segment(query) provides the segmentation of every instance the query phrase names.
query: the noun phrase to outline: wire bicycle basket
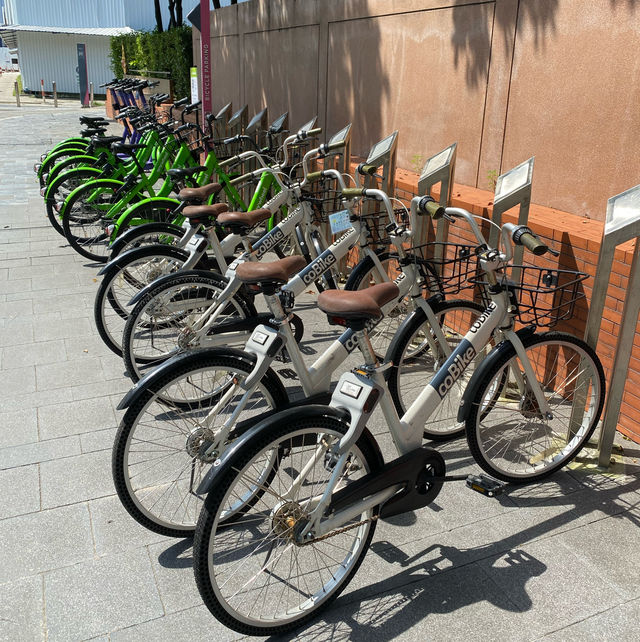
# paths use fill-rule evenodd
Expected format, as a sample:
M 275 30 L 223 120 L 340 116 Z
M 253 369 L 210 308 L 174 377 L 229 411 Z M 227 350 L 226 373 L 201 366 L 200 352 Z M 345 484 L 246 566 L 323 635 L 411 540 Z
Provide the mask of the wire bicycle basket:
M 572 270 L 552 269 L 526 265 L 512 265 L 504 267 L 501 281 L 512 293 L 511 299 L 517 310 L 516 315 L 520 322 L 525 325 L 533 324 L 539 327 L 552 327 L 573 317 L 576 303 L 586 297 L 581 285 L 588 277 L 588 273 Z M 473 279 L 474 284 L 487 285 L 486 280 Z
M 474 287 L 473 279 L 477 276 L 478 265 L 474 245 L 470 245 L 450 242 L 429 242 L 412 248 L 411 252 L 418 263 L 428 263 L 434 268 L 438 275 L 439 290 L 444 294 L 453 295 L 465 289 Z

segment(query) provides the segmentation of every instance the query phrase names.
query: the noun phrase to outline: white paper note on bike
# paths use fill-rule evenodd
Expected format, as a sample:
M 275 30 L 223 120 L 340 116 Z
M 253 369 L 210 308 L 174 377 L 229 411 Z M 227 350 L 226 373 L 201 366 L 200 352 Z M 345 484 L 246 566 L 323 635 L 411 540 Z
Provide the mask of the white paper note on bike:
M 352 227 L 352 225 L 349 216 L 349 211 L 345 209 L 345 210 L 340 211 L 329 215 L 329 221 L 331 229 L 332 234 L 337 234 Z

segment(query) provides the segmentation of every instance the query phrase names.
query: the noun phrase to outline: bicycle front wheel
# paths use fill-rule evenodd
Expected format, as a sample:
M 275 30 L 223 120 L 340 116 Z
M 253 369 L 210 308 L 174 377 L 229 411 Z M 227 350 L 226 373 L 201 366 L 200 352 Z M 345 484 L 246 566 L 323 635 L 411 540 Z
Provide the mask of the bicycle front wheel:
M 385 360 L 392 363 L 388 377 L 389 390 L 399 415 L 402 416 L 423 390 L 450 354 L 438 342 L 436 336 L 422 308 L 414 312 L 397 337 Z M 454 383 L 441 403 L 428 419 L 424 427 L 424 438 L 442 441 L 461 436 L 465 430 L 464 423 L 457 420 L 460 401 L 472 373 L 492 346 L 488 345 L 487 350 L 476 356 L 463 375 Z M 455 350 L 467 331 L 484 311 L 484 307 L 472 301 L 454 300 L 443 302 L 432 308 L 450 350 Z
M 236 461 L 224 471 L 207 497 L 198 522 L 194 544 L 194 570 L 200 594 L 212 614 L 226 626 L 247 635 L 280 635 L 299 626 L 329 605 L 347 585 L 361 564 L 374 532 L 377 508 L 364 511 L 345 526 L 327 537 L 299 546 L 294 537 L 296 525 L 304 519 L 326 487 L 333 469 L 324 463 L 326 450 L 344 435 L 349 426 L 321 414 L 295 421 L 295 429 L 286 423 L 275 423 L 248 444 Z M 372 444 L 373 439 L 367 431 L 353 448 L 338 487 L 343 488 L 380 466 Z M 256 502 L 234 520 L 229 520 L 228 515 L 238 500 L 261 483 L 258 475 L 275 452 L 278 458 L 278 465 L 270 482 Z
M 550 409 L 551 418 L 544 415 L 528 382 L 520 359 L 513 350 L 503 356 L 494 366 L 474 396 L 466 423 L 466 434 L 470 449 L 477 463 L 492 476 L 505 481 L 517 483 L 537 481 L 562 468 L 576 456 L 591 436 L 601 415 L 605 394 L 605 384 L 603 368 L 595 352 L 582 340 L 561 332 L 548 332 L 523 339 L 524 348 Z M 498 387 L 502 393 L 495 400 L 495 391 Z

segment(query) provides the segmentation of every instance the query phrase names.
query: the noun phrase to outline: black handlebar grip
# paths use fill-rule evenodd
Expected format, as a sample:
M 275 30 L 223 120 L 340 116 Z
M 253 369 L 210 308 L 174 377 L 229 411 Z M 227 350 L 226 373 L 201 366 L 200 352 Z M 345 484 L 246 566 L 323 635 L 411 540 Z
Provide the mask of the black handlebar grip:
M 538 256 L 544 255 L 549 249 L 547 245 L 543 242 L 527 227 L 521 227 L 516 230 L 513 235 L 513 239 L 514 243 L 524 246 L 535 255 Z
M 189 102 L 189 98 L 187 97 L 184 98 L 175 102 L 174 103 L 174 107 L 177 107 L 185 105 Z
M 365 189 L 361 188 L 344 188 L 342 192 L 343 197 L 350 199 L 366 195 L 365 194 Z
M 429 216 L 434 219 L 438 219 L 442 218 L 445 214 L 445 208 L 433 199 L 427 196 L 420 200 L 418 207 L 418 211 Z

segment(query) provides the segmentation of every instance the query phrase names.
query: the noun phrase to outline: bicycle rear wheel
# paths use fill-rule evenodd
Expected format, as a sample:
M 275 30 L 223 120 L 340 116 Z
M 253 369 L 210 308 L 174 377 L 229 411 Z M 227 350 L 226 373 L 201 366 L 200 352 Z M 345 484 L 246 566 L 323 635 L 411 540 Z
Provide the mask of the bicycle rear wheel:
M 225 353 L 215 350 L 206 350 L 176 361 L 174 367 L 158 380 L 143 385 L 144 389 L 138 400 L 125 413 L 114 442 L 112 465 L 115 486 L 120 500 L 133 518 L 148 529 L 166 536 L 185 537 L 193 534 L 204 498 L 197 489 L 220 452 L 208 453 L 217 431 L 237 408 L 245 393 L 240 385 L 252 370 L 256 358 L 241 352 Z M 286 404 L 287 398 L 283 388 L 272 373 L 264 376 L 252 391 L 236 422 L 259 419 L 264 413 Z M 266 460 L 259 479 L 267 480 L 274 466 L 275 457 Z M 246 494 L 238 510 L 255 498 L 254 492 Z M 226 401 L 220 404 L 222 395 L 228 395 Z
M 115 264 L 111 264 L 104 275 L 97 292 L 94 304 L 94 318 L 99 334 L 107 346 L 118 355 L 122 357 L 122 338 L 125 325 L 130 311 L 129 301 L 144 287 L 160 277 L 180 270 L 189 257 L 189 253 L 182 249 L 170 246 L 159 246 L 147 245 L 130 251 Z
M 544 417 L 524 373 L 521 361 L 512 348 L 501 356 L 475 393 L 465 425 L 468 443 L 475 460 L 483 469 L 496 478 L 513 483 L 533 482 L 546 477 L 569 463 L 580 451 L 593 433 L 601 414 L 605 396 L 605 384 L 603 368 L 596 354 L 584 341 L 563 332 L 549 332 L 541 335 L 534 334 L 522 340 L 528 356 L 553 417 Z M 506 385 L 501 387 L 501 397 L 495 401 L 495 389 L 508 376 Z

